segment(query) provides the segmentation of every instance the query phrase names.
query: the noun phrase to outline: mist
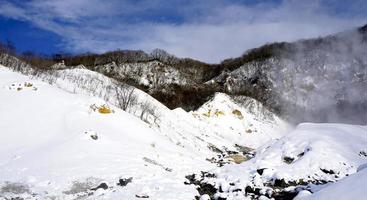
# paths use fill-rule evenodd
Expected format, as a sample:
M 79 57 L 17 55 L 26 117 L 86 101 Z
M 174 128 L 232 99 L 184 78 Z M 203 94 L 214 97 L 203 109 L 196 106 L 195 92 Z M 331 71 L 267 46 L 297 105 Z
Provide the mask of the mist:
M 292 43 L 275 44 L 276 51 L 273 56 L 263 61 L 256 61 L 245 64 L 232 72 L 231 75 L 235 81 L 232 86 L 235 94 L 243 92 L 248 93 L 252 96 L 259 99 L 269 107 L 280 111 L 281 115 L 293 123 L 308 122 L 339 122 L 357 124 L 367 124 L 367 53 L 366 26 L 357 30 L 347 31 L 337 34 L 314 39 L 302 40 Z M 257 84 L 252 84 L 256 80 Z

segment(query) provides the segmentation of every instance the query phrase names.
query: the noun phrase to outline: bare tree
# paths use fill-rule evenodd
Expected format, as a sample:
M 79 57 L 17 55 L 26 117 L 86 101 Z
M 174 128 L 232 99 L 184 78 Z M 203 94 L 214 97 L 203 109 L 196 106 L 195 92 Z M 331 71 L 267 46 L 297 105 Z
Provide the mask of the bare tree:
M 130 111 L 128 110 L 132 108 L 131 107 L 137 104 L 137 96 L 134 91 L 135 91 L 135 88 L 131 86 L 123 84 L 119 84 L 115 87 L 116 97 L 118 102 L 117 102 L 120 108 L 125 111 Z
M 150 117 L 155 124 L 156 122 L 159 117 L 155 110 L 154 106 L 148 101 L 144 101 L 139 104 L 141 110 L 140 119 L 146 122 L 149 122 L 149 119 Z

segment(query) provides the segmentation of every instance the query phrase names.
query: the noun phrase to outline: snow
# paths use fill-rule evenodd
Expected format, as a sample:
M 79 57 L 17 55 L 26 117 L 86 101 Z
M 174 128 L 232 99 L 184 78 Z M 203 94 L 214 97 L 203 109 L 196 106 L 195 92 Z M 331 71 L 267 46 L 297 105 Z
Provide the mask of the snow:
M 116 82 L 101 74 L 82 68 L 64 69 L 34 76 L 24 76 L 0 65 L 0 198 L 9 199 L 17 197 L 28 199 L 77 199 L 132 199 L 146 197 L 153 199 L 193 199 L 198 193 L 195 185 L 184 185 L 186 175 L 208 171 L 217 176 L 204 179 L 222 190 L 215 195 L 232 199 L 250 199 L 246 194 L 232 191 L 249 186 L 261 188 L 259 199 L 268 199 L 267 194 L 274 192 L 270 186 L 277 179 L 283 179 L 288 183 L 302 181 L 314 183 L 298 194 L 297 199 L 328 199 L 330 193 L 335 193 L 335 197 L 357 199 L 366 196 L 362 186 L 366 184 L 367 148 L 367 126 L 340 124 L 322 124 L 302 123 L 289 133 L 291 127 L 283 120 L 266 109 L 263 105 L 251 98 L 238 98 L 219 93 L 197 110 L 189 113 L 179 108 L 172 111 L 139 89 L 135 91 L 140 101 L 147 101 L 153 105 L 159 118 L 156 122 L 149 120 L 145 122 L 139 118 L 139 107 L 135 107 L 128 112 L 123 111 L 116 106 L 116 98 L 111 91 Z M 231 163 L 219 168 L 216 164 L 207 160 L 218 155 L 208 146 L 213 146 L 223 151 L 238 151 L 235 144 L 256 149 L 256 157 L 240 164 Z M 112 111 L 108 113 L 100 113 L 98 108 L 105 105 Z M 108 189 L 91 190 L 102 183 L 108 184 Z M 122 180 L 131 180 L 125 187 L 117 184 Z M 209 199 L 210 195 L 203 195 L 200 199 Z M 324 186 L 316 184 L 330 182 Z M 260 176 L 258 169 L 263 169 Z
M 179 70 L 171 66 L 162 63 L 158 61 L 151 61 L 144 63 L 140 62 L 136 63 L 127 63 L 116 65 L 115 63 L 111 63 L 103 65 L 96 66 L 94 70 L 105 73 L 113 73 L 118 74 L 121 78 L 125 78 L 135 80 L 140 84 L 153 88 L 162 85 L 173 84 L 184 85 L 188 83 L 189 81 Z
M 5 130 L 0 136 L 0 197 L 8 198 L 21 196 L 30 199 L 45 199 L 53 197 L 64 199 L 74 199 L 79 196 L 94 199 L 102 198 L 107 199 L 135 199 L 136 195 L 162 199 L 192 199 L 197 193 L 194 185 L 184 185 L 186 175 L 215 168 L 217 164 L 206 161 L 218 154 L 207 147 L 211 144 L 221 149 L 235 150 L 235 139 L 226 136 L 226 129 L 218 128 L 213 132 L 215 125 L 199 119 L 181 109 L 170 110 L 140 90 L 135 90 L 140 100 L 148 101 L 154 105 L 160 119 L 157 124 L 144 122 L 135 116 L 138 108 L 128 113 L 116 108 L 116 100 L 110 89 L 115 85 L 114 81 L 98 73 L 81 68 L 59 70 L 33 76 L 22 75 L 0 66 L 0 118 L 0 130 Z M 133 177 L 133 181 L 124 187 L 117 186 L 119 179 Z M 106 104 L 113 112 L 106 114 L 98 112 L 96 108 Z M 103 182 L 109 186 L 108 190 L 99 189 L 91 194 L 90 188 L 96 187 Z M 7 192 L 7 188 L 25 188 L 21 193 Z M 245 108 L 239 108 L 245 113 Z M 253 147 L 259 144 L 254 142 Z
M 181 148 L 137 118 L 113 106 L 114 113 L 102 114 L 91 109 L 89 105 L 106 103 L 101 99 L 78 94 L 69 93 L 43 82 L 30 79 L 1 67 L 0 91 L 0 111 L 1 115 L 0 130 L 4 130 L 0 136 L 0 175 L 2 182 L 0 188 L 5 188 L 8 183 L 18 183 L 31 190 L 26 198 L 32 198 L 31 192 L 37 195 L 33 199 L 45 199 L 53 196 L 57 196 L 63 199 L 74 199 L 76 194 L 65 192 L 71 190 L 77 181 L 81 185 L 90 184 L 96 187 L 100 181 L 104 181 L 119 194 L 119 198 L 131 199 L 135 198 L 135 194 L 146 193 L 151 197 L 158 196 L 162 199 L 171 199 L 173 194 L 178 199 L 191 199 L 196 193 L 194 187 L 183 185 L 184 175 L 213 165 L 194 152 Z M 20 84 L 30 82 L 39 90 L 14 90 L 9 88 L 13 83 Z M 116 184 L 120 178 L 125 176 L 133 177 L 133 182 L 125 187 L 119 188 Z M 98 139 L 94 140 L 89 135 L 98 135 Z M 177 194 L 168 191 L 183 191 Z M 171 172 L 163 168 L 171 168 Z M 93 199 L 98 197 L 92 195 Z
M 256 148 L 271 140 L 279 138 L 285 134 L 290 127 L 291 126 L 274 114 L 269 111 L 260 103 L 248 97 L 241 99 L 239 103 L 237 103 L 228 95 L 221 93 L 217 93 L 212 100 L 206 103 L 196 111 L 192 113 L 198 119 L 213 127 L 213 130 L 221 130 L 220 133 L 224 133 L 221 136 L 232 141 L 240 145 L 249 147 Z
M 224 183 L 235 183 L 235 185 L 228 189 L 230 195 L 233 190 L 237 188 L 242 188 L 248 185 L 255 187 L 266 189 L 272 189 L 267 185 L 274 184 L 274 180 L 279 180 L 284 179 L 286 183 L 297 183 L 302 182 L 319 184 L 325 182 L 335 182 L 364 168 L 367 162 L 365 154 L 367 144 L 367 126 L 363 126 L 342 124 L 320 124 L 304 123 L 297 126 L 296 129 L 277 140 L 271 141 L 257 149 L 256 157 L 239 165 L 227 165 L 211 172 L 216 173 L 216 178 L 207 178 L 207 181 L 215 182 L 217 188 Z M 311 184 L 309 189 L 315 191 L 322 187 Z M 263 169 L 262 173 L 257 172 L 258 169 Z
M 343 179 L 338 182 L 331 184 L 323 189 L 311 195 L 304 196 L 297 196 L 297 200 L 314 200 L 312 199 L 323 200 L 335 199 L 342 200 L 351 200 L 349 199 L 358 200 L 364 200 L 367 196 L 367 192 L 365 187 L 367 184 L 367 170 L 365 169 L 357 173 Z

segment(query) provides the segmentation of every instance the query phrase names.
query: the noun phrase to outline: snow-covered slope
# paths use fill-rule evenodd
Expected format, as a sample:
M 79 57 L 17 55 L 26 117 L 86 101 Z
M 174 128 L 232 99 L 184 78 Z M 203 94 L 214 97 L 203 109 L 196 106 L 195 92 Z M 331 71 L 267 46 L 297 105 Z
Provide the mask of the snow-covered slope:
M 119 84 L 108 77 L 81 67 L 70 69 L 54 70 L 30 76 L 22 75 L 0 66 L 0 174 L 0 198 L 10 199 L 17 197 L 28 199 L 131 199 L 148 197 L 152 199 L 191 199 L 209 189 L 196 189 L 198 181 L 187 185 L 186 175 L 207 173 L 200 182 L 212 184 L 216 192 L 213 196 L 231 199 L 241 199 L 264 196 L 280 199 L 280 195 L 290 194 L 294 196 L 301 190 L 297 198 L 327 198 L 326 191 L 349 185 L 340 181 L 340 186 L 331 184 L 319 186 L 326 183 L 338 181 L 349 175 L 359 172 L 347 179 L 358 183 L 361 179 L 358 174 L 364 175 L 363 167 L 367 162 L 367 127 L 341 124 L 301 124 L 293 131 L 287 134 L 288 124 L 265 108 L 261 103 L 246 97 L 233 97 L 219 93 L 197 110 L 189 113 L 181 109 L 171 110 L 140 90 L 135 91 L 139 102 L 146 101 L 152 105 L 158 120 L 140 120 L 140 103 L 126 112 L 118 108 L 114 88 Z M 248 152 L 253 150 L 245 147 L 256 149 L 256 157 L 246 162 Z M 359 197 L 364 191 L 359 189 L 355 194 Z
M 262 195 L 270 197 L 274 194 L 283 190 L 278 189 L 289 188 L 285 191 L 296 194 L 295 190 L 316 190 L 319 184 L 324 184 L 328 182 L 334 182 L 343 178 L 351 174 L 356 173 L 359 167 L 367 163 L 367 127 L 363 126 L 339 124 L 314 124 L 306 123 L 300 125 L 293 131 L 278 140 L 272 141 L 257 150 L 256 158 L 238 165 L 227 165 L 222 168 L 214 170 L 215 177 L 208 177 L 203 181 L 213 184 L 218 190 L 217 195 L 231 199 L 240 199 L 245 198 L 245 191 L 248 197 L 260 196 Z M 296 187 L 298 185 L 305 185 Z
M 215 128 L 216 124 L 195 117 L 194 113 L 188 113 L 180 109 L 170 110 L 143 92 L 136 90 L 139 99 L 149 101 L 154 107 L 160 118 L 156 123 L 144 122 L 134 115 L 139 108 L 127 113 L 114 106 L 117 102 L 111 90 L 116 83 L 103 75 L 82 68 L 66 69 L 39 73 L 32 77 L 22 75 L 0 66 L 0 130 L 4 130 L 0 133 L 0 198 L 22 197 L 32 199 L 46 199 L 50 198 L 73 199 L 78 197 L 94 199 L 98 198 L 109 199 L 132 199 L 147 196 L 154 199 L 191 199 L 198 194 L 194 186 L 184 184 L 186 175 L 215 168 L 217 163 L 207 160 L 218 155 L 212 148 L 237 152 L 236 144 L 247 144 L 253 147 L 258 146 L 262 139 L 252 143 L 250 137 L 242 137 L 244 143 L 238 137 L 234 138 L 230 137 L 231 133 L 222 128 Z M 90 190 L 105 182 L 109 189 Z M 126 186 L 120 186 L 120 181 L 125 182 L 130 176 L 134 179 Z M 231 104 L 229 108 L 237 108 L 244 114 L 248 112 L 243 108 Z M 244 126 L 234 124 L 233 132 L 239 132 Z M 248 115 L 243 121 L 254 121 L 254 116 Z M 261 131 L 261 123 L 252 125 Z M 104 108 L 112 112 L 103 113 Z M 225 102 L 221 102 L 218 106 L 223 106 Z M 238 124 L 243 123 L 239 119 Z
M 311 195 L 310 193 L 297 196 L 296 200 L 328 200 L 332 199 L 345 200 L 363 200 L 367 198 L 367 193 L 366 189 L 367 181 L 367 170 L 365 169 L 355 174 L 352 175 L 343 179 L 338 182 L 329 185 L 317 192 Z
M 131 199 L 138 195 L 158 196 L 163 199 L 171 199 L 173 194 L 177 199 L 188 199 L 195 195 L 195 189 L 184 185 L 184 175 L 189 171 L 209 166 L 210 162 L 205 162 L 202 155 L 178 146 L 164 136 L 153 130 L 145 123 L 139 119 L 112 106 L 114 112 L 109 114 L 103 114 L 90 108 L 92 104 L 100 105 L 106 103 L 102 100 L 88 96 L 68 93 L 42 82 L 30 79 L 1 67 L 0 92 L 1 133 L 0 158 L 0 173 L 1 181 L 0 197 L 11 197 L 12 193 L 18 196 L 22 193 L 27 198 L 42 199 L 51 198 L 57 196 L 62 199 L 73 198 L 80 195 L 88 195 L 90 187 L 96 187 L 103 180 L 121 199 Z M 133 177 L 133 182 L 125 187 L 117 186 L 119 178 Z M 95 199 L 100 194 L 96 193 L 89 198 Z M 179 195 L 168 191 L 183 191 Z M 103 198 L 110 197 L 106 194 Z
M 235 97 L 235 99 L 223 93 L 217 93 L 212 100 L 206 103 L 196 111 L 191 113 L 193 116 L 219 132 L 223 138 L 229 139 L 234 143 L 252 148 L 256 148 L 268 141 L 279 138 L 284 135 L 289 127 L 287 123 L 271 112 L 264 108 L 262 104 L 251 98 L 247 97 Z

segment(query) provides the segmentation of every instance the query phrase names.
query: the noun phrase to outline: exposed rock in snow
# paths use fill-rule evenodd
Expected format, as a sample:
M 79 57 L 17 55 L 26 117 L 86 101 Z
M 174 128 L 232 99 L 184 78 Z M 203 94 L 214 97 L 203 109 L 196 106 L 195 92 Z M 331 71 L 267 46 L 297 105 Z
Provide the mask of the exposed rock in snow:
M 324 184 L 328 182 L 334 182 L 357 172 L 358 168 L 367 162 L 365 157 L 359 155 L 360 151 L 366 148 L 367 140 L 367 126 L 362 126 L 339 124 L 301 124 L 293 131 L 278 140 L 272 141 L 258 149 L 255 158 L 252 159 L 239 165 L 227 165 L 219 169 L 213 170 L 215 177 L 209 177 L 201 181 L 214 185 L 218 189 L 217 193 L 222 195 L 229 199 L 236 199 L 236 195 L 248 193 L 247 196 L 258 197 L 262 194 L 267 194 L 268 197 L 280 198 L 280 196 L 289 195 L 294 197 L 298 191 L 305 190 L 315 191 L 319 187 L 315 185 Z M 225 190 L 221 189 L 221 184 L 229 184 L 232 186 Z M 270 191 L 263 193 L 260 191 Z

